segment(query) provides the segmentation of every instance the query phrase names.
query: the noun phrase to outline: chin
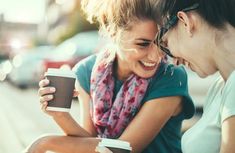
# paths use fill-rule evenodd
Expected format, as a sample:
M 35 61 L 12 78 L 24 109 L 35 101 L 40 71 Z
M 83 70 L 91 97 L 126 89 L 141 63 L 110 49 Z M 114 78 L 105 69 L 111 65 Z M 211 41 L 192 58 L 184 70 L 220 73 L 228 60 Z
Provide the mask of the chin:
M 196 71 L 192 70 L 196 73 L 197 73 L 197 75 L 201 78 L 205 78 L 209 76 L 210 74 L 202 72 L 203 71 L 194 70 Z
M 156 71 L 154 72 L 148 73 L 144 72 L 146 73 L 135 73 L 136 75 L 142 78 L 147 79 L 153 77 L 155 75 Z
M 199 77 L 201 78 L 205 78 L 209 75 L 206 75 L 199 73 L 196 72 Z
M 191 65 L 190 64 L 190 69 L 194 72 L 201 78 L 205 78 L 210 74 L 205 73 L 199 69 L 194 67 Z
M 148 79 L 154 76 L 153 75 L 149 76 L 139 76 L 144 79 Z

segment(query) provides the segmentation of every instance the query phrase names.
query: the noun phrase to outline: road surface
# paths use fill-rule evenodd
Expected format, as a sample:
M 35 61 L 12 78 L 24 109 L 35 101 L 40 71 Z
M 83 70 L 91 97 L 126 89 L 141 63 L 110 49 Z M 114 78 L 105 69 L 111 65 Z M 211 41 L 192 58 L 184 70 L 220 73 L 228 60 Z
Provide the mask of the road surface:
M 1 103 L 0 110 L 0 153 L 19 153 L 28 145 L 35 139 L 41 135 L 47 133 L 56 133 L 61 134 L 62 132 L 49 116 L 45 114 L 40 110 L 40 106 L 37 94 L 37 89 L 32 89 L 32 88 L 25 90 L 21 90 L 5 82 L 0 82 L 0 105 Z M 73 102 L 73 108 L 71 112 L 74 116 L 78 116 L 78 102 Z

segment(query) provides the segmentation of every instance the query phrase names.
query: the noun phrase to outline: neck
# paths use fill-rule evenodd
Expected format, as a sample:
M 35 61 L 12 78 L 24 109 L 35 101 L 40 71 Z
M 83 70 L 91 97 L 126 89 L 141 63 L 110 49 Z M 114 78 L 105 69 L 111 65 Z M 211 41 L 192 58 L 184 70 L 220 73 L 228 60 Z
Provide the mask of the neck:
M 124 63 L 126 62 L 124 61 L 119 57 L 117 55 L 115 61 L 114 65 L 114 69 L 115 75 L 116 75 L 118 79 L 123 81 L 127 79 L 131 74 L 131 73 L 128 67 L 128 64 Z
M 235 69 L 235 43 L 234 45 L 235 39 L 235 28 L 229 25 L 227 26 L 225 31 L 219 33 L 220 35 L 220 36 L 218 35 L 219 38 L 215 42 L 216 45 L 214 49 L 214 59 L 217 67 L 221 75 L 225 81 L 227 80 L 230 75 Z

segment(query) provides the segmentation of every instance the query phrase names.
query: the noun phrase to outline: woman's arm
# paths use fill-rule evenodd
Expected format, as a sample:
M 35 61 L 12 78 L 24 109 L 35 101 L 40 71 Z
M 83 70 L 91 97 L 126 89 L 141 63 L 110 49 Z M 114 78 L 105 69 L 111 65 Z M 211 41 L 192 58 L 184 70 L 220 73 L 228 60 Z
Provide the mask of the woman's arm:
M 164 98 L 160 98 L 149 101 L 144 104 L 141 109 L 132 121 L 128 126 L 120 137 L 119 139 L 124 140 L 130 142 L 133 152 L 138 153 L 144 150 L 144 149 L 155 137 L 159 132 L 161 129 L 170 118 L 171 117 L 176 115 L 180 113 L 182 108 L 182 103 L 181 105 L 182 98 L 180 97 L 166 97 Z
M 69 113 L 64 113 L 60 115 L 53 116 L 53 118 L 55 121 L 67 136 L 73 136 L 86 137 L 90 137 L 91 135 L 91 134 L 79 125 L 73 118 Z
M 57 153 L 96 153 L 95 148 L 96 150 L 96 147 L 101 140 L 97 138 L 82 137 L 64 136 L 45 136 L 43 137 L 42 137 L 33 142 L 28 148 L 26 148 L 24 152 L 27 153 L 47 153 L 47 151 L 51 151 Z
M 85 129 L 86 129 L 87 132 L 90 133 L 91 136 L 95 136 L 95 137 L 97 136 L 97 132 L 96 132 L 95 128 L 91 119 L 90 112 L 90 95 L 80 86 L 79 82 L 76 82 L 76 88 L 79 93 L 78 97 L 79 101 L 79 110 L 80 108 L 79 113 L 80 113 L 79 120 L 80 125 Z
M 134 153 L 139 153 L 151 142 L 171 116 L 177 115 L 181 110 L 181 97 L 169 97 L 165 98 L 161 98 L 149 101 L 144 104 L 139 112 L 126 129 L 123 133 L 119 139 L 124 140 L 130 142 L 132 148 Z M 82 152 L 91 153 L 95 153 L 95 149 L 98 144 L 100 140 L 96 138 L 86 137 L 57 136 L 48 136 L 38 140 L 33 144 L 29 147 L 29 153 L 43 153 L 48 150 L 56 152 L 71 153 Z M 39 152 L 35 151 L 40 150 Z M 88 125 L 89 126 L 90 122 Z
M 221 148 L 220 153 L 230 153 L 235 152 L 235 131 L 234 133 L 235 129 L 235 116 L 231 116 L 233 117 L 230 117 L 223 121 L 222 126 L 222 131 Z
M 132 148 L 134 153 L 138 153 L 142 151 L 155 137 L 159 132 L 161 129 L 170 118 L 170 117 L 175 116 L 180 113 L 182 108 L 181 104 L 182 98 L 177 96 L 178 97 L 168 97 L 155 99 L 147 102 L 143 105 L 138 113 L 122 134 L 119 139 L 124 140 L 130 142 Z M 78 149 L 85 149 L 86 151 L 87 153 L 95 151 L 93 150 L 96 146 L 98 144 L 99 140 L 90 138 L 89 139 L 83 138 L 59 138 L 66 142 L 66 139 L 75 139 L 74 144 L 73 143 L 71 144 L 67 143 L 67 145 L 70 145 L 71 150 L 69 151 L 73 152 L 76 148 L 77 147 L 75 142 L 79 143 L 83 143 L 85 142 L 89 143 L 90 148 L 87 150 L 86 149 L 86 145 Z M 87 102 L 82 104 L 87 106 L 83 107 L 80 108 L 86 108 L 86 110 L 83 115 L 85 120 L 84 121 L 84 128 L 91 132 L 95 129 L 94 128 L 92 122 L 90 118 L 89 110 L 89 106 Z M 146 125 L 148 125 L 148 128 L 146 128 Z M 94 148 L 90 151 L 89 149 Z

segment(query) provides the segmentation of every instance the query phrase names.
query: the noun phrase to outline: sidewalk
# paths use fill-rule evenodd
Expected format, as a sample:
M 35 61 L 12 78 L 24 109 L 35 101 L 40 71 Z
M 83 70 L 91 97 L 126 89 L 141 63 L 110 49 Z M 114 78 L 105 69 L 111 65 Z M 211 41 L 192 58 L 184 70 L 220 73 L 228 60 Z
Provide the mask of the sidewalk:
M 16 153 L 20 151 L 18 150 L 22 150 L 24 145 L 22 143 L 16 136 L 17 134 L 15 130 L 9 121 L 5 114 L 5 112 L 1 111 L 0 112 L 0 119 L 1 123 L 0 136 L 1 134 L 0 141 L 0 153 Z M 12 147 L 9 147 L 10 146 Z
M 52 119 L 52 118 L 41 111 L 36 89 L 20 90 L 8 84 L 4 83 L 0 83 L 0 143 L 0 153 L 19 153 L 34 140 L 43 134 L 54 133 L 58 134 L 62 134 L 62 131 L 60 129 Z M 78 101 L 74 102 L 70 113 L 74 116 L 79 117 L 78 110 Z

